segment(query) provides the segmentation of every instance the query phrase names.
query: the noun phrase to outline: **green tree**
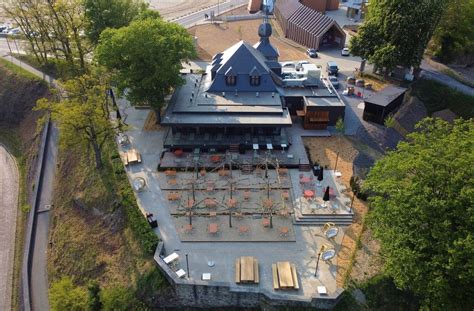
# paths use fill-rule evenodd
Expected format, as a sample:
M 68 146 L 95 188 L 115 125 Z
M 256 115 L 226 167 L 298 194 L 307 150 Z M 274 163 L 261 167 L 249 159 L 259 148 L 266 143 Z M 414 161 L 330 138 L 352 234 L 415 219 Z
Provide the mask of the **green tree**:
M 88 296 L 86 288 L 81 287 L 76 287 L 70 277 L 64 277 L 58 281 L 54 282 L 49 290 L 49 300 L 52 311 L 62 311 L 66 310 L 71 311 L 80 311 L 87 310 L 87 300 Z
M 112 71 L 119 90 L 122 94 L 126 90 L 126 98 L 133 104 L 149 104 L 156 110 L 158 122 L 161 116 L 161 109 L 164 104 L 165 98 L 172 90 L 183 83 L 180 73 L 182 62 L 196 56 L 193 40 L 186 29 L 174 23 L 169 23 L 157 18 L 144 18 L 132 22 L 129 26 L 118 29 L 107 29 L 101 35 L 99 44 L 96 49 L 96 55 L 98 62 Z
M 390 72 L 398 65 L 409 68 L 412 67 L 418 67 L 422 59 L 425 49 L 442 14 L 446 1 L 442 0 L 373 0 L 370 4 L 368 17 L 362 26 L 358 29 L 358 35 L 352 38 L 350 42 L 351 53 L 369 61 L 375 65 L 375 69 L 381 69 L 386 75 Z
M 385 273 L 393 279 L 398 288 L 412 290 L 428 308 L 443 310 L 472 309 L 474 293 L 474 168 L 474 120 L 456 120 L 453 125 L 439 119 L 427 118 L 416 126 L 417 131 L 407 135 L 407 141 L 399 143 L 396 150 L 389 152 L 386 157 L 378 161 L 369 173 L 363 187 L 371 193 L 369 198 L 371 209 L 368 220 L 376 238 L 380 239 L 385 260 Z
M 108 311 L 124 311 L 133 310 L 137 302 L 135 298 L 133 289 L 126 288 L 119 286 L 117 287 L 104 288 L 101 292 L 100 295 L 102 303 L 103 309 L 101 310 Z
M 108 81 L 103 75 L 99 77 L 99 73 L 92 75 L 84 75 L 74 79 L 69 80 L 61 84 L 63 92 L 54 99 L 50 100 L 45 98 L 38 101 L 35 110 L 42 110 L 49 111 L 53 120 L 57 122 L 61 135 L 61 146 L 67 146 L 81 144 L 92 148 L 95 156 L 96 169 L 101 169 L 103 165 L 102 158 L 102 148 L 107 139 L 113 136 L 113 128 L 110 122 L 108 104 L 106 92 L 108 85 Z
M 148 6 L 141 0 L 84 0 L 85 16 L 88 22 L 86 32 L 87 30 L 87 35 L 93 44 L 97 44 L 101 33 L 107 28 L 120 28 L 126 26 Z
M 100 294 L 101 290 L 100 285 L 96 282 L 94 281 L 89 284 L 87 288 L 88 292 L 88 310 L 91 311 L 100 311 L 102 308 L 102 303 L 100 299 Z
M 465 56 L 468 57 L 467 62 L 472 61 L 474 53 L 474 0 L 451 0 L 433 36 L 434 50 L 434 55 L 439 57 L 444 62 L 451 62 L 457 58 Z

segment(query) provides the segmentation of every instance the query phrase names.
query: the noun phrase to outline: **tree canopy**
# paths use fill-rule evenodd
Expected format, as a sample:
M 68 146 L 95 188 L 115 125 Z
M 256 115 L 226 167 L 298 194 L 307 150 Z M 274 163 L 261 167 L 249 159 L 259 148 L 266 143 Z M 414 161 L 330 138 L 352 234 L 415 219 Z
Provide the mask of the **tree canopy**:
M 84 0 L 85 16 L 88 22 L 87 27 L 87 34 L 92 43 L 97 44 L 101 33 L 107 28 L 120 28 L 126 26 L 142 12 L 148 7 L 142 0 Z
M 86 289 L 82 287 L 76 287 L 70 277 L 65 277 L 53 283 L 49 291 L 49 301 L 51 306 L 51 310 L 56 311 L 60 311 L 67 310 L 76 311 L 87 310 L 88 294 Z
M 440 58 L 442 62 L 452 62 L 457 58 L 461 57 L 460 61 L 463 62 L 462 58 L 467 57 L 464 61 L 468 63 L 473 61 L 474 55 L 474 0 L 450 0 L 447 8 L 433 36 L 434 50 L 434 54 Z
M 125 94 L 126 98 L 133 104 L 148 104 L 155 108 L 160 119 L 160 110 L 164 103 L 164 99 L 172 89 L 183 83 L 180 73 L 182 62 L 196 56 L 193 40 L 186 29 L 174 23 L 168 23 L 159 18 L 155 18 L 146 16 L 142 19 L 135 20 L 128 26 L 117 29 L 107 29 L 101 34 L 95 55 L 99 63 L 112 71 L 114 80 L 117 84 L 119 91 Z
M 406 67 L 418 67 L 422 59 L 425 49 L 442 14 L 446 1 L 442 0 L 374 0 L 370 2 L 368 18 L 359 28 L 358 35 L 352 38 L 350 42 L 351 53 L 369 61 L 374 64 L 376 68 L 381 69 L 386 73 L 390 72 L 398 65 Z
M 61 146 L 67 146 L 79 144 L 83 144 L 87 147 L 91 147 L 94 153 L 95 157 L 96 168 L 100 169 L 102 166 L 102 148 L 106 140 L 113 136 L 113 128 L 110 123 L 106 89 L 108 88 L 108 82 L 103 75 L 94 74 L 96 75 L 84 75 L 67 81 L 61 84 L 63 91 L 57 98 L 52 100 L 46 99 L 38 100 L 35 110 L 45 110 L 51 112 L 52 119 L 57 122 L 61 135 Z
M 409 134 L 406 141 L 400 142 L 396 150 L 389 152 L 386 157 L 378 161 L 369 173 L 364 186 L 370 193 L 370 204 L 369 223 L 375 235 L 382 243 L 382 253 L 385 259 L 385 272 L 391 277 L 399 288 L 412 290 L 430 308 L 445 310 L 462 309 L 472 309 L 474 292 L 474 120 L 456 120 L 453 125 L 439 119 L 427 118 L 418 124 L 415 132 Z

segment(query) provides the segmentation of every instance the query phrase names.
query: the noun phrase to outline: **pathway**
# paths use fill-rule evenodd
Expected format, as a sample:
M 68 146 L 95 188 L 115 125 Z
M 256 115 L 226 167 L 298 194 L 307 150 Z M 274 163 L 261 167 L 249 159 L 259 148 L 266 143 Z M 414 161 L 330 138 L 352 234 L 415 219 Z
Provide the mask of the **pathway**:
M 11 304 L 13 268 L 15 247 L 15 240 L 16 224 L 18 204 L 19 177 L 18 170 L 14 159 L 0 143 L 0 310 L 11 310 Z
M 441 72 L 432 66 L 430 66 L 427 62 L 423 60 L 421 66 L 422 69 L 421 76 L 422 77 L 439 82 L 457 90 L 467 95 L 474 96 L 474 88 L 464 84 L 445 74 Z

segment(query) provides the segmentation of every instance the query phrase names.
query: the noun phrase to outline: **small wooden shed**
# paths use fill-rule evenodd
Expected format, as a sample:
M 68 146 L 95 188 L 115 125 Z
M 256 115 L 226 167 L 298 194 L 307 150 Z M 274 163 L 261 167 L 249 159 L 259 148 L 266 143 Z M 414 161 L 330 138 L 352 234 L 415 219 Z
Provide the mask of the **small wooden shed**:
M 408 89 L 394 86 L 388 86 L 377 93 L 371 96 L 364 101 L 365 105 L 363 115 L 363 120 L 374 122 L 383 125 L 386 118 L 398 108 L 403 102 L 405 93 Z

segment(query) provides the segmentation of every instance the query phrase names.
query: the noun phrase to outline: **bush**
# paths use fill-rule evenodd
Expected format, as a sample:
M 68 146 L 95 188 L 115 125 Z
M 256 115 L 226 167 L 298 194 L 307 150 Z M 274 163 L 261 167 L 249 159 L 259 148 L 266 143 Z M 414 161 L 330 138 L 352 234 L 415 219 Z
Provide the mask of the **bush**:
M 149 225 L 147 221 L 137 205 L 133 192 L 127 182 L 126 186 L 121 190 L 122 204 L 125 208 L 127 216 L 127 222 L 132 231 L 139 242 L 143 251 L 144 252 L 150 255 L 154 254 L 157 244 L 159 240 L 158 238 Z
M 134 306 L 137 304 L 137 300 L 136 300 L 132 289 L 127 288 L 119 286 L 117 287 L 105 288 L 101 291 L 100 295 L 102 304 L 102 310 L 107 311 L 120 311 L 135 310 Z
M 88 293 L 86 289 L 82 287 L 78 287 L 74 286 L 72 279 L 69 277 L 65 277 L 53 283 L 49 291 L 49 299 L 51 310 L 55 310 L 62 311 L 66 310 L 71 311 L 78 311 L 87 310 Z
M 350 184 L 352 191 L 355 195 L 358 198 L 365 201 L 367 200 L 368 194 L 364 191 L 362 189 L 362 181 L 359 177 L 355 176 L 352 176 L 350 180 Z
M 164 288 L 168 285 L 167 281 L 160 272 L 154 264 L 152 269 L 140 275 L 137 280 L 136 287 L 136 298 L 145 303 L 146 303 L 160 292 Z
M 367 304 L 369 310 L 419 310 L 419 303 L 415 296 L 410 292 L 397 289 L 391 278 L 383 275 L 378 275 L 365 282 L 367 283 L 361 285 L 362 290 L 366 296 Z

